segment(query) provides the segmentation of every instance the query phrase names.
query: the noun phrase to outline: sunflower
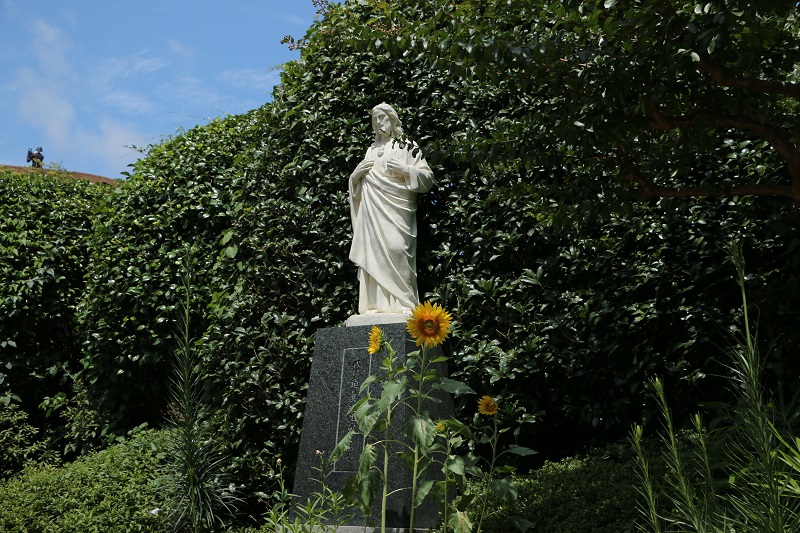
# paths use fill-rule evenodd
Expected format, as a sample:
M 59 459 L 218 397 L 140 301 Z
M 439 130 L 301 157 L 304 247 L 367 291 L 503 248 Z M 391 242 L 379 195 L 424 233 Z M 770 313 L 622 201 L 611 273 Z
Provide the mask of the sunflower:
M 426 302 L 417 306 L 412 313 L 406 324 L 408 333 L 416 340 L 416 346 L 423 345 L 427 347 L 433 347 L 442 343 L 445 338 L 449 335 L 451 323 L 451 315 L 447 312 L 438 304 L 433 304 Z
M 491 416 L 496 414 L 498 410 L 498 404 L 489 395 L 485 395 L 480 399 L 478 401 L 478 410 L 480 414 L 487 415 Z
M 444 433 L 447 427 L 447 421 L 442 419 L 438 419 L 435 424 L 437 432 L 442 433 Z
M 383 334 L 381 330 L 377 326 L 373 326 L 370 332 L 369 339 L 369 345 L 368 350 L 369 354 L 374 354 L 379 351 L 383 343 Z

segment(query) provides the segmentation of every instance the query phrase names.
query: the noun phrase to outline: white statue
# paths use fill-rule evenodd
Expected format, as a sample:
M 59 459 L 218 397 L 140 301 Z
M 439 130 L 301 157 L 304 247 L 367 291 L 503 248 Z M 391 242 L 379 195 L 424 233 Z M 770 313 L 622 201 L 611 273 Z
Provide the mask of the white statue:
M 349 258 L 358 266 L 359 296 L 358 311 L 360 315 L 381 313 L 406 314 L 419 304 L 416 273 L 417 193 L 427 193 L 433 185 L 433 174 L 417 146 L 399 141 L 403 134 L 401 122 L 396 112 L 390 105 L 383 103 L 372 109 L 372 126 L 375 133 L 375 141 L 368 149 L 366 155 L 349 177 L 349 194 L 353 236 Z

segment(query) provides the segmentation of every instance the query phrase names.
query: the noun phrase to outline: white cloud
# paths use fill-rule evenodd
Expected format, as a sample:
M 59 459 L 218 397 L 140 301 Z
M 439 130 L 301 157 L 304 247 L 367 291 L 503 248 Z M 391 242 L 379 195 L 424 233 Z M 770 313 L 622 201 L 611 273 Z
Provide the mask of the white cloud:
M 152 112 L 154 107 L 150 99 L 142 95 L 123 89 L 112 89 L 104 92 L 102 96 L 102 102 L 111 107 L 115 108 L 128 115 L 139 115 Z
M 280 82 L 280 72 L 276 70 L 269 71 L 266 69 L 245 68 L 241 69 L 229 69 L 222 72 L 218 75 L 218 79 L 222 82 L 226 84 L 237 88 L 260 91 L 268 91 L 275 85 Z
M 32 43 L 34 56 L 45 76 L 50 77 L 66 76 L 71 74 L 71 66 L 67 59 L 67 52 L 72 47 L 69 40 L 58 27 L 52 25 L 40 19 L 33 19 L 31 26 L 34 34 Z
M 121 122 L 107 118 L 102 118 L 98 125 L 98 131 L 93 132 L 85 131 L 78 131 L 73 147 L 78 148 L 87 155 L 94 157 L 95 159 L 109 162 L 109 168 L 119 168 L 118 172 L 123 171 L 128 164 L 134 162 L 141 155 L 126 146 L 147 144 L 141 140 L 145 137 L 132 127 Z M 111 170 L 107 171 L 108 177 L 114 178 L 119 177 Z
M 147 51 L 141 51 L 128 56 L 111 58 L 105 61 L 98 70 L 99 81 L 102 83 L 110 83 L 117 78 L 130 78 L 149 74 L 161 70 L 169 65 L 168 61 L 159 57 L 147 57 Z
M 289 15 L 279 14 L 275 17 L 279 20 L 294 25 L 307 27 L 309 24 L 308 20 L 295 15 Z
M 148 74 L 159 70 L 169 65 L 167 61 L 160 58 L 150 57 L 152 58 L 140 57 L 133 57 L 130 63 L 129 75 L 133 75 Z
M 101 63 L 97 68 L 93 69 L 92 75 L 87 77 L 98 95 L 99 101 L 108 106 L 128 115 L 139 115 L 151 112 L 155 107 L 152 99 L 142 93 L 130 88 L 139 84 L 147 85 L 148 76 L 169 66 L 169 62 L 163 58 L 151 55 L 145 50 L 127 56 L 110 58 Z
M 168 39 L 167 46 L 170 52 L 185 59 L 190 60 L 194 58 L 195 54 L 194 50 L 191 48 L 186 46 L 174 39 Z
M 43 133 L 48 142 L 63 143 L 68 142 L 75 117 L 75 110 L 73 105 L 59 89 L 57 84 L 51 83 L 40 76 L 31 67 L 21 67 L 18 72 L 15 80 L 12 85 L 18 96 L 17 111 L 22 120 L 37 126 Z
M 218 102 L 222 97 L 219 93 L 208 87 L 206 83 L 202 80 L 191 76 L 185 76 L 171 79 L 161 84 L 157 92 L 162 96 L 162 101 L 179 103 L 184 109 L 197 107 L 204 108 L 208 108 Z M 178 110 L 172 109 L 167 112 L 177 112 Z

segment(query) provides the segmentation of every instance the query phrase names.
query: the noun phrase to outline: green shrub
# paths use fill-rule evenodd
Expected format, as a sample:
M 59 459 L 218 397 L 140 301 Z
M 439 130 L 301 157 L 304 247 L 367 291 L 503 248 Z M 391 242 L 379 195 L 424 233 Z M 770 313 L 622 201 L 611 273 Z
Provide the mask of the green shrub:
M 27 422 L 28 415 L 15 404 L 4 405 L 0 404 L 0 480 L 9 477 L 19 472 L 26 464 L 36 461 L 53 462 L 58 460 L 53 452 L 48 450 L 49 439 L 40 436 L 40 431 Z
M 143 431 L 125 442 L 61 466 L 29 466 L 18 476 L 0 485 L 0 530 L 7 532 L 73 532 L 77 533 L 122 531 L 133 532 L 163 532 L 166 528 L 160 513 L 151 511 L 164 506 L 158 481 L 162 471 L 161 459 L 165 436 L 165 432 Z
M 517 524 L 529 526 L 528 531 L 538 533 L 623 533 L 635 531 L 634 525 L 639 516 L 636 503 L 638 494 L 634 486 L 637 481 L 635 463 L 626 443 L 596 450 L 587 455 L 571 457 L 558 462 L 547 461 L 540 467 L 525 475 L 514 476 L 518 486 L 518 497 L 512 505 L 491 499 L 483 527 L 484 533 L 507 533 L 519 531 Z M 479 486 L 473 486 L 473 490 L 480 490 Z
M 70 376 L 78 371 L 81 341 L 76 335 L 75 308 L 84 291 L 86 274 L 89 267 L 89 250 L 93 237 L 93 213 L 96 206 L 113 188 L 73 178 L 59 172 L 46 172 L 26 174 L 0 170 L 0 295 L 0 401 L 7 404 L 11 397 L 16 398 L 33 419 L 32 424 L 42 426 L 41 414 L 37 409 L 44 396 L 71 395 Z

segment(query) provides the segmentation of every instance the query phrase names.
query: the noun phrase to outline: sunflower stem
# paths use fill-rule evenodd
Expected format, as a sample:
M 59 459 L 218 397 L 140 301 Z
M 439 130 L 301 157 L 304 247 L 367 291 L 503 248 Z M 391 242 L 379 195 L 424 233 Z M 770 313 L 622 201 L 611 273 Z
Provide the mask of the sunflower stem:
M 388 484 L 389 448 L 389 429 L 391 426 L 391 406 L 387 410 L 387 418 L 386 441 L 383 447 L 384 456 L 383 473 L 383 487 L 381 509 L 381 533 L 386 533 L 386 522 L 388 491 Z
M 418 482 L 419 452 L 419 444 L 415 441 L 413 450 L 414 454 L 412 480 L 411 505 L 409 527 L 409 531 L 413 532 L 416 506 L 415 505 Z M 418 417 L 422 412 L 425 375 L 427 374 L 427 353 L 428 349 L 427 344 L 423 344 L 421 352 L 420 364 L 419 365 L 420 369 L 418 381 L 418 388 L 416 414 Z
M 494 416 L 493 433 L 491 441 L 492 455 L 487 480 L 487 484 L 484 493 L 480 516 L 477 526 L 477 533 L 481 533 L 481 526 L 484 518 L 488 499 L 488 495 L 491 489 L 491 484 L 493 477 L 497 455 L 498 425 L 497 416 Z

